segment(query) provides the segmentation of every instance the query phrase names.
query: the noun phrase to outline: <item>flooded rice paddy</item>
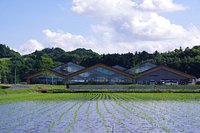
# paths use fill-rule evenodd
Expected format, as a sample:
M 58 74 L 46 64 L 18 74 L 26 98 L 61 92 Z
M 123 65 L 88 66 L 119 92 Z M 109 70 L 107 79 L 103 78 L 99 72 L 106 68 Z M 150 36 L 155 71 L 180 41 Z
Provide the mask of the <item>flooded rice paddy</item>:
M 117 95 L 101 94 L 97 94 L 92 96 L 89 100 L 77 99 L 72 100 L 44 101 L 40 100 L 3 103 L 0 104 L 0 132 L 5 133 L 11 132 L 12 133 L 66 133 L 70 132 L 75 133 L 123 133 L 165 133 L 163 132 L 172 133 L 200 133 L 200 105 L 199 101 L 186 101 L 164 100 L 145 100 L 131 100 L 127 97 L 118 97 Z

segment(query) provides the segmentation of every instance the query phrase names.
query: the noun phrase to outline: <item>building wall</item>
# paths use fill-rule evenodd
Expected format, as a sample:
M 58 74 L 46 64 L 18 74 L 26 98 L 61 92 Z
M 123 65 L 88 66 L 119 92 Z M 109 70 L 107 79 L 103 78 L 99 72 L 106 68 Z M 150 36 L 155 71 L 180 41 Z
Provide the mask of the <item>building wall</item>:
M 55 76 L 57 75 L 50 74 L 44 73 L 46 74 L 42 74 L 36 77 L 31 78 L 30 81 L 31 84 L 56 84 L 54 85 L 59 84 L 64 84 L 65 83 L 65 79 L 61 77 Z
M 69 78 L 68 81 L 70 83 L 97 83 L 114 84 L 126 84 L 126 83 L 128 84 L 134 82 L 128 77 L 123 75 L 112 71 L 101 67 L 97 67 L 84 73 L 82 73 L 76 76 Z
M 136 79 L 136 83 L 142 83 L 140 84 L 145 83 L 149 83 L 149 81 L 153 80 L 157 82 L 159 82 L 161 80 L 175 80 L 179 82 L 185 81 L 189 80 L 187 78 L 180 76 L 174 73 L 168 72 L 170 71 L 162 70 L 158 70 L 160 71 L 156 71 L 148 74 L 146 75 L 142 75 L 144 76 L 139 77 Z

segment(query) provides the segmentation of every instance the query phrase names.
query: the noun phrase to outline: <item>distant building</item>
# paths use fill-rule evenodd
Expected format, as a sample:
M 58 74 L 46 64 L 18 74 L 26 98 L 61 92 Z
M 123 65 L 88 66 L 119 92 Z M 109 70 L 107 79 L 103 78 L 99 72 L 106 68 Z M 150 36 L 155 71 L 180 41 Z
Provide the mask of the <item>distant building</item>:
M 69 63 L 62 65 L 59 66 L 51 70 L 46 70 L 32 75 L 27 78 L 27 82 L 33 84 L 78 84 L 130 84 L 134 83 L 139 84 L 188 84 L 186 83 L 194 84 L 196 78 L 193 76 L 179 71 L 165 66 L 158 66 L 154 64 L 150 63 L 145 63 L 137 67 L 131 69 L 127 69 L 118 65 L 111 67 L 103 64 L 99 64 L 86 68 L 82 66 L 69 62 Z
M 134 83 L 134 76 L 118 69 L 111 67 L 108 66 L 103 64 L 98 64 L 93 66 L 92 66 L 76 72 L 74 73 L 72 73 L 66 76 L 66 80 L 70 83 L 80 82 L 87 83 L 97 83 L 114 84 L 123 84 Z
M 27 83 L 32 84 L 65 84 L 65 77 L 66 75 L 50 70 L 47 70 L 40 72 L 32 75 L 27 78 Z
M 187 83 L 195 84 L 195 79 L 197 78 L 193 76 L 182 72 L 165 66 L 157 66 L 137 74 L 136 76 L 135 74 L 136 79 L 137 80 L 135 80 L 137 84 L 164 84 L 168 85 L 184 84 L 189 84 Z
M 67 75 L 74 72 L 84 69 L 85 67 L 75 64 L 71 62 L 69 62 L 69 63 L 61 65 L 57 67 L 52 69 L 53 70 L 46 70 L 32 75 L 27 78 L 28 83 L 37 84 L 65 84 L 65 79 L 66 75 Z
M 33 84 L 60 84 L 71 83 L 69 84 L 78 83 L 85 83 L 92 84 L 96 83 L 107 84 L 123 84 L 134 83 L 134 76 L 130 74 L 123 71 L 119 70 L 119 68 L 122 69 L 122 67 L 117 67 L 118 69 L 101 64 L 99 64 L 86 68 L 83 67 L 70 62 L 70 63 L 65 64 L 57 67 L 51 70 L 48 70 L 37 73 L 32 75 L 27 78 L 27 82 Z

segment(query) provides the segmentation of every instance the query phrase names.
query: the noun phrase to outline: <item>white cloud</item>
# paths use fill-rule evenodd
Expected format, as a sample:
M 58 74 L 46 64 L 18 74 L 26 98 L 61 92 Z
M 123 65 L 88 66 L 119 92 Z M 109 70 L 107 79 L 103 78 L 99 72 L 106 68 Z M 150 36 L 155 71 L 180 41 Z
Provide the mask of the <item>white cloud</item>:
M 180 47 L 184 48 L 189 47 L 200 44 L 200 30 L 194 26 L 190 27 L 184 27 L 180 25 L 174 24 L 168 19 L 160 15 L 160 12 L 169 12 L 180 11 L 188 8 L 171 0 L 72 0 L 73 2 L 72 11 L 80 15 L 87 15 L 91 16 L 97 20 L 97 24 L 91 25 L 91 29 L 92 35 L 88 36 L 82 35 L 78 35 L 66 32 L 60 31 L 53 31 L 49 29 L 46 29 L 42 31 L 46 38 L 50 47 L 58 47 L 62 48 L 67 51 L 73 50 L 77 48 L 88 48 L 100 53 L 119 53 L 141 51 L 146 50 L 144 51 L 153 52 L 156 50 L 162 52 L 169 51 Z M 43 45 L 35 40 L 29 40 L 23 47 L 21 51 L 26 51 L 22 53 L 32 52 L 37 49 L 39 50 L 43 48 Z M 33 47 L 29 45 L 32 43 Z
M 135 6 L 135 2 L 134 2 L 130 0 L 73 0 L 73 4 L 72 11 L 73 11 L 79 14 L 84 14 L 95 15 L 105 17 L 109 17 L 113 16 L 114 17 L 119 16 L 123 14 L 124 14 L 128 13 L 125 11 L 130 10 L 131 10 L 131 8 Z
M 91 26 L 91 30 L 93 31 L 95 37 L 98 37 L 98 40 L 101 41 L 101 48 L 99 48 L 100 52 L 118 52 L 122 53 L 131 51 L 130 52 L 146 50 L 146 51 L 151 52 L 157 50 L 162 52 L 172 50 L 176 48 L 183 47 L 191 47 L 195 45 L 200 44 L 200 35 L 198 29 L 193 29 L 182 27 L 184 26 L 174 24 L 164 17 L 159 15 L 159 12 L 170 12 L 184 10 L 187 8 L 179 4 L 174 3 L 173 0 L 143 0 L 139 2 L 134 1 L 130 0 L 73 0 L 73 4 L 72 11 L 81 15 L 89 15 L 95 17 L 99 21 L 98 25 Z
M 42 44 L 36 40 L 32 39 L 28 41 L 20 47 L 19 51 L 22 55 L 29 54 L 35 51 L 36 50 L 42 50 L 44 48 L 43 44 Z
M 74 35 L 70 33 L 66 33 L 61 31 L 52 31 L 48 29 L 44 29 L 46 30 L 43 30 L 43 32 L 48 41 L 50 45 L 50 47 L 58 47 L 62 48 L 67 51 L 69 51 L 73 50 L 77 48 L 83 48 L 81 47 L 88 48 L 94 48 L 96 45 L 95 41 L 86 38 L 81 35 Z
M 141 8 L 145 10 L 154 11 L 168 12 L 172 12 L 177 11 L 185 10 L 187 7 L 184 6 L 179 4 L 174 3 L 173 0 L 143 0 L 143 1 L 140 5 L 139 3 L 139 8 Z

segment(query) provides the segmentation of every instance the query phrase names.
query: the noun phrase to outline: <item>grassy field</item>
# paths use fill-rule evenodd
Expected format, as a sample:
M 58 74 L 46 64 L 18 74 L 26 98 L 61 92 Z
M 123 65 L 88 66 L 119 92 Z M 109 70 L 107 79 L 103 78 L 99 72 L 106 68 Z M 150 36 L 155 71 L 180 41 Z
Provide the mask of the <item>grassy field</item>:
M 0 101 L 12 101 L 31 100 L 73 100 L 71 99 L 78 100 L 85 100 L 89 99 L 94 95 L 99 94 L 108 95 L 109 97 L 116 96 L 124 98 L 128 98 L 130 100 L 200 100 L 200 93 L 187 93 L 187 91 L 184 91 L 184 93 L 178 92 L 180 93 L 175 93 L 169 92 L 161 93 L 155 92 L 147 93 L 141 92 L 143 93 L 136 92 L 138 93 L 130 92 L 126 91 L 126 93 L 122 93 L 108 90 L 103 92 L 99 91 L 95 91 L 79 92 L 73 93 L 73 91 L 70 91 L 66 89 L 64 85 L 34 85 L 30 88 L 25 88 L 17 90 L 4 89 L 0 89 Z M 51 93 L 49 93 L 42 93 L 39 91 L 44 90 Z M 67 93 L 60 93 L 62 92 L 69 92 Z M 52 93 L 54 91 L 57 93 Z
M 94 96 L 92 95 L 98 95 L 100 94 L 104 96 L 105 95 L 109 97 L 117 96 L 123 98 L 124 98 L 127 100 L 200 100 L 200 93 L 56 93 L 52 94 L 46 93 L 39 93 L 33 92 L 31 93 L 20 93 L 16 94 L 2 95 L 0 98 L 0 100 L 1 102 L 6 101 L 19 101 L 42 100 L 83 100 L 87 100 L 92 99 L 90 98 Z
M 16 94 L 32 93 L 37 92 L 39 90 L 49 90 L 47 91 L 56 90 L 64 90 L 66 89 L 64 85 L 45 85 L 39 84 L 35 85 L 27 86 L 27 89 L 25 84 L 23 87 L 24 88 L 18 89 L 21 87 L 17 85 L 15 86 L 16 85 L 6 84 L 0 84 L 0 95 L 3 95 Z M 13 88 L 10 89 L 1 89 L 2 86 L 11 87 Z

